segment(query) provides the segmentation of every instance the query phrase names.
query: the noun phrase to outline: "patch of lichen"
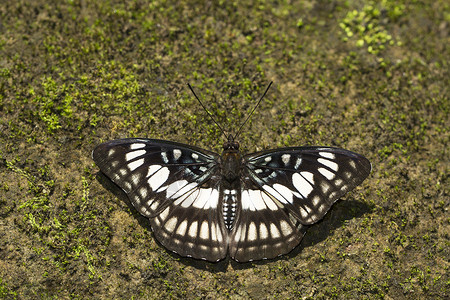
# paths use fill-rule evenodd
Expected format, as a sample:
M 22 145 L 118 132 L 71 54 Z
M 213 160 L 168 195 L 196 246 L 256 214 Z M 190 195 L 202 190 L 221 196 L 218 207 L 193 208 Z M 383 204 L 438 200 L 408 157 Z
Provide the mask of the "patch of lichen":
M 73 1 L 9 1 L 0 7 L 0 186 L 0 296 L 7 298 L 53 297 L 66 298 L 105 297 L 114 298 L 175 297 L 204 298 L 269 297 L 292 298 L 448 298 L 448 179 L 449 54 L 448 50 L 449 6 L 445 1 L 382 1 L 287 2 L 179 1 L 109 1 L 105 2 Z M 333 145 L 363 153 L 373 162 L 373 172 L 366 182 L 335 205 L 322 222 L 310 228 L 299 249 L 276 260 L 243 264 L 224 262 L 212 264 L 171 256 L 152 238 L 147 221 L 98 180 L 89 154 L 96 144 L 110 139 L 137 136 L 175 140 L 219 151 L 224 138 L 185 85 L 189 82 L 221 126 L 228 132 L 235 132 L 271 80 L 275 84 L 239 137 L 244 152 L 280 146 Z

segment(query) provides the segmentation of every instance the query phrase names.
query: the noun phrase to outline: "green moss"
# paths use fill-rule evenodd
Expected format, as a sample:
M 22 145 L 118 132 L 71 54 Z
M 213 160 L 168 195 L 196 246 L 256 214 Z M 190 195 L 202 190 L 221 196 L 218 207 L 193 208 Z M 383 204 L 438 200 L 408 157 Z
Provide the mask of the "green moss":
M 2 278 L 0 278 L 0 298 L 5 299 L 17 299 L 18 297 L 17 293 L 9 288 L 8 289 L 8 285 L 5 283 L 4 283 Z
M 343 41 L 353 40 L 356 46 L 360 48 L 365 47 L 369 53 L 376 55 L 385 49 L 389 45 L 394 45 L 394 40 L 391 34 L 390 35 L 383 24 L 387 20 L 381 15 L 387 12 L 388 20 L 392 22 L 396 21 L 404 14 L 405 6 L 404 4 L 395 4 L 390 1 L 373 2 L 369 0 L 369 4 L 365 5 L 361 10 L 353 10 L 347 13 L 344 19 L 339 24 L 344 33 L 342 37 Z M 399 41 L 397 45 L 402 45 Z

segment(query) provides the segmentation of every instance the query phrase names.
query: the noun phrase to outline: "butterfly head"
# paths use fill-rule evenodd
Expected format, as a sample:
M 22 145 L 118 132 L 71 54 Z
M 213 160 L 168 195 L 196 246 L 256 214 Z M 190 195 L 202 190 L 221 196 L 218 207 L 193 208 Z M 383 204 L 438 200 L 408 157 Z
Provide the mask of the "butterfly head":
M 228 134 L 228 139 L 226 143 L 224 143 L 223 148 L 224 151 L 239 151 L 239 143 L 236 141 L 235 140 L 232 134 L 230 134 L 229 136 Z

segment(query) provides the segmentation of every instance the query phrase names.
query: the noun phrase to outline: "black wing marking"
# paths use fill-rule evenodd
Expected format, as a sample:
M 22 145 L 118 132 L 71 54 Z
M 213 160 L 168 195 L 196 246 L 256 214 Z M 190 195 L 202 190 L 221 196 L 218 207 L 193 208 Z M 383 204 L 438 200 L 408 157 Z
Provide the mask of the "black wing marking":
M 174 142 L 148 139 L 122 139 L 101 144 L 94 149 L 92 155 L 95 162 L 102 172 L 121 188 L 125 191 L 134 207 L 143 215 L 149 218 L 156 239 L 168 249 L 181 255 L 213 261 L 219 260 L 225 257 L 227 252 L 226 230 L 219 216 L 222 199 L 220 188 L 220 173 L 218 176 L 218 155 L 212 152 Z
M 347 150 L 329 147 L 293 147 L 251 154 L 244 157 L 245 164 L 244 173 L 261 189 L 265 191 L 278 201 L 293 216 L 304 225 L 312 224 L 323 218 L 334 202 L 363 181 L 369 174 L 371 170 L 371 163 L 363 156 Z

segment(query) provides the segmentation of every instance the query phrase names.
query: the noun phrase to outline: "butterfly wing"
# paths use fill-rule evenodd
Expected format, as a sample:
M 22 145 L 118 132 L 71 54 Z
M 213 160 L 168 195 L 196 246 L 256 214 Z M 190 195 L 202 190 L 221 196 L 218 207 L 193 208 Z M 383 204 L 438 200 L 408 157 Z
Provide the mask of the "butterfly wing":
M 239 210 L 235 224 L 236 224 L 231 233 L 229 249 L 230 257 L 237 261 L 242 262 L 264 259 L 269 259 L 289 252 L 300 243 L 306 229 L 278 200 L 255 184 L 250 178 L 247 177 L 242 179 L 241 192 L 238 196 Z
M 241 198 L 242 207 L 234 230 L 230 239 L 230 255 L 238 261 L 243 261 L 274 257 L 287 253 L 299 244 L 304 232 L 304 225 L 314 224 L 325 215 L 335 201 L 362 182 L 369 175 L 371 168 L 370 162 L 364 157 L 353 152 L 337 148 L 327 147 L 298 147 L 296 148 L 287 148 L 251 154 L 244 157 L 244 165 L 242 177 Z
M 96 147 L 92 154 L 93 159 L 102 172 L 123 190 L 128 196 L 133 206 L 144 216 L 149 218 L 152 229 L 157 240 L 168 249 L 184 256 L 216 261 L 225 257 L 227 253 L 227 245 L 226 230 L 219 216 L 221 212 L 220 205 L 222 201 L 220 187 L 221 178 L 218 169 L 218 155 L 212 152 L 178 143 L 151 139 L 133 139 L 116 140 L 102 144 Z

